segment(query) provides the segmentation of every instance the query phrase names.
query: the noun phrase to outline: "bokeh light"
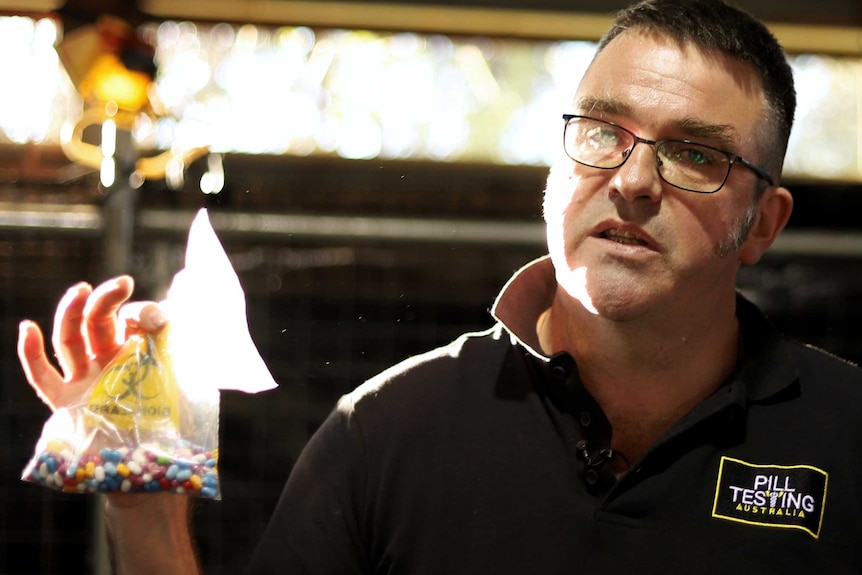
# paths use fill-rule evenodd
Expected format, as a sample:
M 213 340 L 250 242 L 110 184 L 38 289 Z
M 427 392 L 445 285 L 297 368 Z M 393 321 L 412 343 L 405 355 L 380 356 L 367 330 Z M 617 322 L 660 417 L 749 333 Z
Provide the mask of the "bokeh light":
M 207 145 L 216 153 L 279 154 L 333 154 L 352 159 L 412 159 L 549 166 L 559 153 L 560 114 L 569 110 L 574 91 L 595 50 L 595 43 L 567 41 L 556 42 L 402 33 L 224 24 L 207 25 L 170 21 L 145 25 L 142 31 L 155 42 L 158 71 L 156 93 L 166 116 L 141 122 L 134 135 L 139 146 L 161 149 Z M 862 182 L 860 151 L 862 144 L 862 61 L 849 58 L 832 58 L 808 54 L 791 57 L 799 94 L 799 109 L 787 159 L 785 175 Z M 52 20 L 0 16 L 0 75 L 14 81 L 15 89 L 0 92 L 0 140 L 21 143 L 57 142 L 63 122 L 81 113 L 81 104 L 53 49 L 61 32 Z

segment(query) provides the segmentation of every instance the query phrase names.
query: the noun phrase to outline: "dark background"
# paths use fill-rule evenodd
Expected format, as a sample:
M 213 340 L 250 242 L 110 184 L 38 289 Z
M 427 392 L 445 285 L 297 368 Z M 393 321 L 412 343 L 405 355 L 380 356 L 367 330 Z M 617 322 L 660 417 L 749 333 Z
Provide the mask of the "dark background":
M 225 230 L 221 235 L 247 293 L 250 331 L 281 387 L 258 396 L 226 391 L 222 396 L 220 469 L 223 482 L 223 501 L 200 501 L 196 511 L 196 529 L 206 573 L 237 573 L 245 563 L 299 451 L 341 394 L 399 359 L 447 342 L 461 332 L 490 326 L 488 310 L 498 290 L 514 270 L 545 251 L 541 242 L 479 243 L 238 234 Z M 0 394 L 0 454 L 6 470 L 0 480 L 0 573 L 91 573 L 93 506 L 91 497 L 60 494 L 17 481 L 49 412 L 26 385 L 14 354 L 18 322 L 26 316 L 48 327 L 53 307 L 68 285 L 83 278 L 95 282 L 101 277 L 103 246 L 99 235 L 9 230 L 0 233 L 0 279 L 4 288 L 0 311 Z M 257 208 L 286 213 L 437 219 L 457 218 L 537 226 L 544 170 L 328 160 L 266 160 L 259 158 L 227 157 L 226 166 L 232 184 L 220 203 L 210 203 L 211 215 L 252 212 Z M 743 271 L 740 284 L 790 334 L 857 361 L 861 360 L 862 274 L 858 253 L 830 256 L 778 250 L 758 266 Z M 860 190 L 854 187 L 798 187 L 798 208 L 788 235 L 827 230 L 851 237 L 858 232 L 852 216 L 860 207 Z M 132 272 L 139 279 L 136 298 L 153 298 L 159 264 L 182 261 L 186 234 L 179 231 L 141 229 L 136 236 Z M 142 195 L 141 214 L 157 209 L 189 215 L 203 205 L 200 194 L 180 195 L 152 188 Z M 20 197 L 43 191 L 37 186 L 14 191 Z M 218 343 L 214 341 L 212 361 L 220 362 Z
M 464 331 L 489 327 L 492 299 L 514 270 L 545 251 L 539 234 L 527 240 L 505 229 L 541 228 L 540 205 L 546 170 L 541 168 L 227 155 L 228 188 L 217 197 L 206 198 L 194 190 L 172 191 L 155 182 L 140 189 L 139 214 L 129 272 L 139 278 L 135 298 L 152 299 L 182 261 L 187 229 L 164 216 L 174 213 L 187 222 L 198 208 L 207 206 L 214 216 L 253 213 L 382 218 L 438 223 L 438 238 L 370 237 L 346 233 L 256 233 L 216 227 L 246 291 L 250 332 L 281 387 L 258 396 L 224 392 L 220 425 L 223 501 L 196 504 L 195 527 L 206 574 L 237 574 L 248 558 L 300 449 L 341 395 L 395 361 L 447 342 Z M 68 286 L 82 279 L 95 282 L 105 277 L 106 243 L 100 229 L 0 226 L 0 459 L 0 574 L 94 573 L 94 499 L 52 492 L 17 480 L 49 413 L 26 385 L 15 354 L 18 321 L 30 317 L 48 329 L 55 304 Z M 858 215 L 862 209 L 862 184 L 789 182 L 798 203 L 786 238 L 759 266 L 744 269 L 739 284 L 789 334 L 856 361 L 862 361 L 862 251 Z M 108 197 L 93 173 L 69 175 L 69 165 L 58 149 L 0 145 L 0 199 L 7 207 L 32 203 L 61 212 L 75 206 L 101 207 Z M 862 6 L 855 0 L 827 2 L 749 0 L 739 4 L 766 19 L 789 22 L 862 24 Z M 448 230 L 452 220 L 500 225 L 504 233 L 482 241 L 454 240 Z M 547 0 L 531 3 L 530 10 L 609 11 L 624 2 L 562 2 Z M 78 19 L 97 11 L 125 11 L 130 3 L 78 2 L 68 7 Z M 473 0 L 469 6 L 522 7 L 514 0 Z M 212 361 L 220 361 L 218 343 L 214 341 Z M 175 13 L 186 3 L 176 1 Z

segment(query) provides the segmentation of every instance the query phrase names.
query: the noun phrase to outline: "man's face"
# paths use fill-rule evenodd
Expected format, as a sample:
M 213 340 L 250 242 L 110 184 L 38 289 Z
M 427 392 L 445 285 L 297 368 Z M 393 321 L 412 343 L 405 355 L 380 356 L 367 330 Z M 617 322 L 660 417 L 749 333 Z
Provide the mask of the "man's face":
M 544 204 L 549 247 L 561 287 L 595 313 L 620 321 L 684 305 L 707 305 L 733 293 L 739 260 L 736 237 L 750 213 L 757 176 L 742 166 L 734 166 L 724 187 L 714 194 L 698 194 L 672 187 L 658 177 L 653 146 L 638 144 L 624 165 L 611 171 L 587 167 L 566 159 L 557 163 L 549 175 Z M 746 65 L 680 45 L 662 36 L 629 31 L 616 38 L 598 55 L 584 77 L 576 95 L 574 113 L 614 122 L 647 139 L 686 139 L 724 149 L 759 163 L 755 134 L 764 127 L 765 100 L 758 79 Z

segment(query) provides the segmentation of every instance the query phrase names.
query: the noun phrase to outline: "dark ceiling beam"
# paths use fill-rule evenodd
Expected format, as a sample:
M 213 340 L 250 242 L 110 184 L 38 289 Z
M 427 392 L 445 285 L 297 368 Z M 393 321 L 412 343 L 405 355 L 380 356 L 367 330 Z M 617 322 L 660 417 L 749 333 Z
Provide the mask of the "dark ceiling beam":
M 599 13 L 547 11 L 485 7 L 373 2 L 359 2 L 271 0 L 186 0 L 180 3 L 169 0 L 141 0 L 142 10 L 161 19 L 186 18 L 199 21 L 249 22 L 258 24 L 388 30 L 406 30 L 420 32 L 474 35 L 508 36 L 528 38 L 561 38 L 594 39 L 599 37 L 611 21 L 607 14 Z
M 304 25 L 314 27 L 331 27 L 388 30 L 408 30 L 417 32 L 497 36 L 553 40 L 566 39 L 597 40 L 609 25 L 612 17 L 606 12 L 570 11 L 375 2 L 286 0 L 139 0 L 140 9 L 156 19 L 181 19 L 277 25 Z M 806 52 L 853 56 L 862 56 L 862 26 L 816 25 L 777 22 L 768 24 L 788 51 L 793 53 Z
M 506 7 L 515 3 L 504 0 L 483 0 L 483 6 L 435 4 L 429 0 L 403 0 L 399 3 L 369 1 L 288 0 L 70 0 L 0 0 L 0 13 L 65 13 L 69 26 L 102 10 L 135 22 L 141 17 L 201 21 L 387 30 L 407 30 L 419 32 L 494 36 L 552 40 L 563 39 L 596 40 L 610 23 L 610 13 L 628 1 L 602 2 L 603 9 L 599 10 L 588 0 L 567 3 L 571 10 L 548 8 L 563 5 L 556 0 L 547 0 L 537 8 L 526 9 Z M 742 6 L 756 14 L 763 12 L 770 27 L 790 53 L 810 52 L 857 57 L 862 55 L 862 4 L 853 0 L 825 3 L 808 2 L 786 6 L 766 0 L 750 0 Z

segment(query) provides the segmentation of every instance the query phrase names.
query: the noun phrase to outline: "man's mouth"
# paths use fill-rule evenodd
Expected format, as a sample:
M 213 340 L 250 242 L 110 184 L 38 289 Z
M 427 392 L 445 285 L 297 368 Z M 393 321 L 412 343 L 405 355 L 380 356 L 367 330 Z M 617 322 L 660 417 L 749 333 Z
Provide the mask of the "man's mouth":
M 599 234 L 604 238 L 621 244 L 647 246 L 647 242 L 631 233 L 616 229 L 609 229 Z

